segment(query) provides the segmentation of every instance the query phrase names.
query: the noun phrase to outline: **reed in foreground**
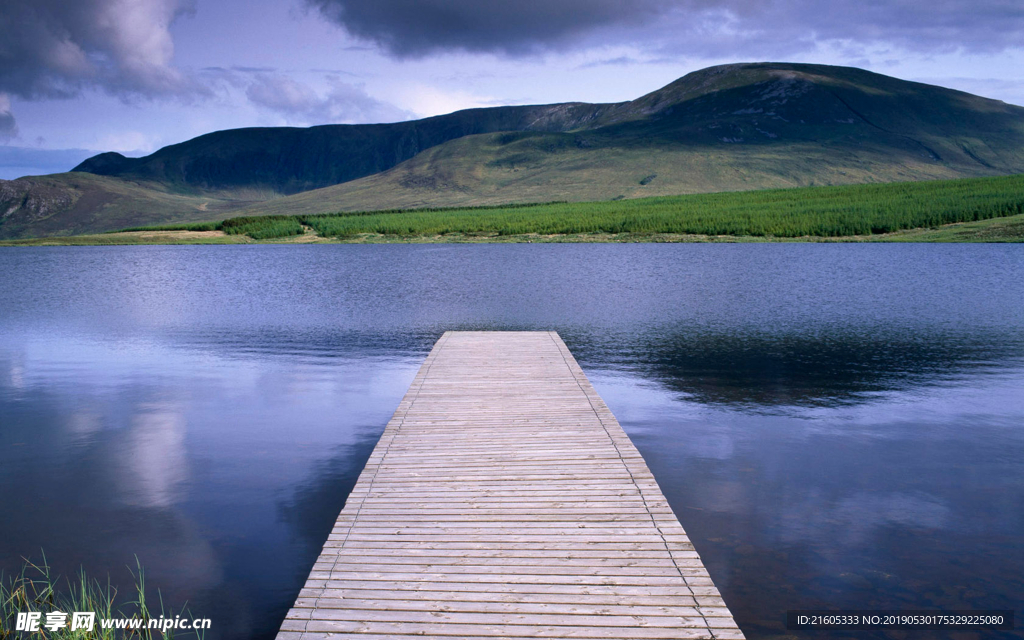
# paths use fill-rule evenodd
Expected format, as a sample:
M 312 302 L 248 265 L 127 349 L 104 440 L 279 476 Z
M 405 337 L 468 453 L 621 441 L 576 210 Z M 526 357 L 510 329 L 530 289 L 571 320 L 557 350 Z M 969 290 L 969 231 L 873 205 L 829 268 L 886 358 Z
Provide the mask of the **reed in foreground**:
M 163 622 L 189 617 L 187 612 L 165 614 L 161 598 L 158 612 L 153 611 L 147 601 L 143 569 L 139 565 L 132 573 L 135 579 L 131 596 L 119 599 L 117 588 L 87 577 L 83 570 L 72 580 L 52 576 L 44 556 L 41 565 L 27 560 L 18 576 L 0 576 L 0 640 L 19 638 L 34 638 L 50 640 L 167 640 L 175 638 L 203 638 L 203 630 L 182 632 Z M 32 631 L 17 631 L 20 614 L 23 621 L 32 614 L 39 614 L 34 618 L 39 629 Z M 90 626 L 83 622 L 75 629 L 74 618 L 76 614 L 92 614 Z

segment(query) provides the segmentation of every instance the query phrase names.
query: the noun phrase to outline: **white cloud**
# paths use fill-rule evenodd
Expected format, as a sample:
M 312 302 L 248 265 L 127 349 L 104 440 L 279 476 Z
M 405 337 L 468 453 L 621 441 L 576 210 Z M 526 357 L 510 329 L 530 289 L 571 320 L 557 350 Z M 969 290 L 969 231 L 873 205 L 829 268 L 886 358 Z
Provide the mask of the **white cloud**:
M 109 151 L 115 151 L 129 155 L 134 155 L 148 153 L 156 149 L 159 143 L 158 139 L 154 136 L 137 131 L 124 131 L 101 136 L 92 147 Z
M 445 114 L 460 110 L 474 108 L 491 107 L 501 102 L 490 96 L 483 96 L 465 91 L 443 89 L 425 84 L 412 83 L 398 86 L 393 88 L 394 102 L 413 112 L 420 117 L 427 117 Z
M 362 85 L 344 82 L 336 75 L 325 76 L 326 89 L 321 92 L 284 74 L 276 73 L 257 73 L 246 90 L 246 95 L 252 103 L 282 115 L 292 124 L 314 125 L 336 123 L 371 123 L 400 121 L 410 119 L 413 114 L 370 96 Z

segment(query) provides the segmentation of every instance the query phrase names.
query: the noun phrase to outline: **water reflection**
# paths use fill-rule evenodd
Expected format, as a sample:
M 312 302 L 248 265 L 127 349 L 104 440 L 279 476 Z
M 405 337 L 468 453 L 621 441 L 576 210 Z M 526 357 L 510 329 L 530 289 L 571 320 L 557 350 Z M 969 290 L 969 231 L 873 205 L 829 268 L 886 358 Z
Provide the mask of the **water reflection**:
M 292 495 L 278 503 L 279 518 L 290 526 L 294 534 L 303 541 L 312 559 L 318 556 L 328 533 L 332 529 L 337 517 L 376 443 L 377 438 L 368 437 L 354 444 L 338 448 L 330 458 L 318 463 L 304 482 L 296 487 Z M 303 568 L 298 568 L 304 580 L 308 572 Z M 333 513 L 329 507 L 335 507 Z
M 56 350 L 52 336 L 24 335 L 8 338 L 0 365 L 0 482 L 0 511 L 13 516 L 4 519 L 0 565 L 7 572 L 19 569 L 24 556 L 39 562 L 43 550 L 57 573 L 70 576 L 80 567 L 98 578 L 110 575 L 114 585 L 131 586 L 137 559 L 146 568 L 148 581 L 175 610 L 187 602 L 193 612 L 218 621 L 211 638 L 270 638 L 302 583 L 373 444 L 419 365 L 396 354 L 366 362 L 366 350 L 354 358 L 331 357 L 329 366 L 291 359 L 287 351 L 269 360 L 211 348 L 173 347 L 151 341 L 121 342 L 63 336 Z M 18 385 L 7 384 L 3 371 L 19 371 Z
M 1024 554 L 1018 537 L 1024 529 L 1024 437 L 1022 430 L 1024 369 L 976 380 L 967 375 L 946 383 L 879 393 L 868 401 L 826 408 L 791 406 L 784 411 L 752 411 L 675 399 L 657 382 L 634 383 L 615 373 L 594 375 L 595 384 L 640 449 L 745 630 L 751 637 L 789 637 L 781 611 L 803 608 L 991 608 L 1020 609 L 1019 593 L 1024 593 Z M 1019 637 L 1019 632 L 977 634 L 929 632 L 928 637 L 970 638 Z M 899 633 L 855 633 L 847 637 L 904 637 Z
M 1014 608 L 1024 590 L 1024 467 L 1024 252 L 1018 247 L 862 247 L 532 246 L 480 247 L 157 247 L 0 249 L 0 512 L 7 514 L 0 539 L 0 568 L 10 571 L 42 547 L 61 574 L 84 569 L 128 585 L 136 554 L 167 602 L 215 619 L 211 640 L 273 637 L 377 438 L 433 342 L 446 329 L 558 329 L 647 460 L 749 637 L 793 637 L 781 624 L 790 608 Z
M 77 412 L 62 420 L 61 399 L 41 391 L 25 403 L 0 402 L 0 414 L 4 417 L 0 443 L 0 455 L 5 491 L 0 492 L 0 510 L 5 514 L 0 559 L 8 572 L 18 567 L 23 556 L 39 561 L 44 550 L 59 573 L 71 576 L 80 565 L 103 577 L 109 572 L 115 584 L 131 585 L 136 556 L 152 575 L 159 576 L 162 592 L 181 603 L 198 589 L 214 587 L 222 578 L 220 563 L 207 536 L 188 515 L 172 507 L 182 496 L 189 469 L 183 446 L 184 428 L 180 415 L 161 406 L 127 403 L 114 412 Z
M 155 508 L 167 508 L 180 499 L 184 483 L 189 474 L 189 463 L 185 450 L 185 429 L 184 418 L 180 410 L 168 405 L 145 405 L 137 408 L 137 412 L 132 416 L 130 426 L 122 441 L 122 451 L 115 462 L 124 466 L 117 476 L 121 485 L 121 493 L 126 504 Z
M 879 392 L 903 390 L 908 392 L 963 377 L 970 377 L 1020 368 L 1024 351 L 1024 335 L 990 330 L 955 333 L 921 324 L 913 332 L 885 326 L 861 326 L 855 331 L 821 331 L 811 335 L 794 332 L 710 333 L 677 326 L 663 327 L 637 335 L 633 341 L 609 347 L 595 353 L 582 345 L 580 358 L 599 367 L 615 366 L 641 378 L 651 379 L 693 401 L 713 405 L 739 405 L 756 411 L 781 406 L 831 406 L 851 402 L 871 402 Z

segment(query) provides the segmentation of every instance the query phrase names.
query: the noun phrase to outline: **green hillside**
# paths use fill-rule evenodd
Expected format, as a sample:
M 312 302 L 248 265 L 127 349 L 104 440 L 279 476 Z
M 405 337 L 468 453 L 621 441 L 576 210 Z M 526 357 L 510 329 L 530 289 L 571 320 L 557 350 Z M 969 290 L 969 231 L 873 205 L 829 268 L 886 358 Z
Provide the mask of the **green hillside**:
M 85 161 L 73 173 L 0 182 L 0 238 L 93 232 L 168 222 L 215 220 L 238 215 L 309 215 L 328 212 L 537 202 L 610 200 L 695 193 L 1006 175 L 1024 172 L 1024 108 L 944 88 L 905 81 L 853 68 L 781 63 L 758 63 L 719 66 L 692 73 L 657 91 L 625 103 L 597 105 L 578 103 L 469 110 L 417 121 L 376 125 L 330 125 L 308 128 L 241 129 L 211 133 L 135 160 L 105 153 Z
M 1008 225 L 989 225 L 987 238 L 974 233 L 973 240 L 1021 241 L 1021 223 L 1024 218 L 1024 175 L 998 177 L 666 196 L 626 200 L 571 203 L 564 202 L 476 207 L 373 211 L 309 215 L 235 217 L 216 223 L 161 228 L 170 230 L 218 232 L 227 236 L 245 236 L 253 240 L 270 240 L 302 236 L 304 240 L 329 239 L 345 241 L 390 240 L 419 241 L 491 241 L 502 238 L 534 239 L 627 237 L 638 240 L 673 240 L 683 236 L 763 238 L 842 238 L 882 236 L 908 230 L 939 229 L 945 225 L 1006 220 Z
M 279 215 L 395 208 L 496 205 L 510 203 L 628 199 L 648 196 L 880 182 L 908 181 L 992 175 L 1000 173 L 971 164 L 931 163 L 906 150 L 864 142 L 854 144 L 805 142 L 745 147 L 689 146 L 591 138 L 587 149 L 579 149 L 567 136 L 532 136 L 509 144 L 499 135 L 467 137 L 432 149 L 386 172 L 335 186 L 253 204 L 238 213 L 246 215 Z
M 546 130 L 568 130 L 582 125 L 602 110 L 602 105 L 572 103 L 558 105 L 502 107 L 466 110 L 422 120 L 385 124 L 357 125 L 326 125 L 307 128 L 245 128 L 210 133 L 182 143 L 163 148 L 144 158 L 128 158 L 116 153 L 100 154 L 81 163 L 74 171 L 161 183 L 183 192 L 204 192 L 251 187 L 279 194 L 289 194 L 341 183 L 386 170 L 426 149 L 463 136 L 497 131 Z
M 1024 108 L 934 86 L 907 82 L 856 69 L 813 65 L 756 64 L 716 67 L 695 73 L 635 101 L 605 108 L 596 120 L 573 132 L 522 132 L 467 136 L 430 149 L 384 173 L 250 207 L 245 214 L 278 214 L 399 207 L 454 206 L 559 200 L 577 201 L 736 190 L 935 179 L 1006 174 L 1024 172 Z

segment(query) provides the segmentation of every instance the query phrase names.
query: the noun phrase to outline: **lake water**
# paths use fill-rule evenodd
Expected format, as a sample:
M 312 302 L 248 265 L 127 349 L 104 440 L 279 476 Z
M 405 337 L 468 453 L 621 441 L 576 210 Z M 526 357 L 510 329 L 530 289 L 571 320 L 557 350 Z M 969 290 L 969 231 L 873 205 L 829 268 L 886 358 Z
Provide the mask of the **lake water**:
M 84 247 L 0 249 L 0 568 L 10 572 L 43 550 L 56 571 L 68 576 L 79 568 L 127 588 L 136 556 L 167 603 L 213 619 L 212 639 L 272 639 L 376 440 L 434 341 L 447 329 L 557 329 L 644 456 L 748 638 L 815 637 L 783 628 L 788 609 L 1016 609 L 1020 628 L 1024 590 L 1024 246 L 906 245 L 635 245 Z M 921 634 L 913 637 L 1021 638 L 1017 632 Z M 849 637 L 907 637 L 860 632 Z

